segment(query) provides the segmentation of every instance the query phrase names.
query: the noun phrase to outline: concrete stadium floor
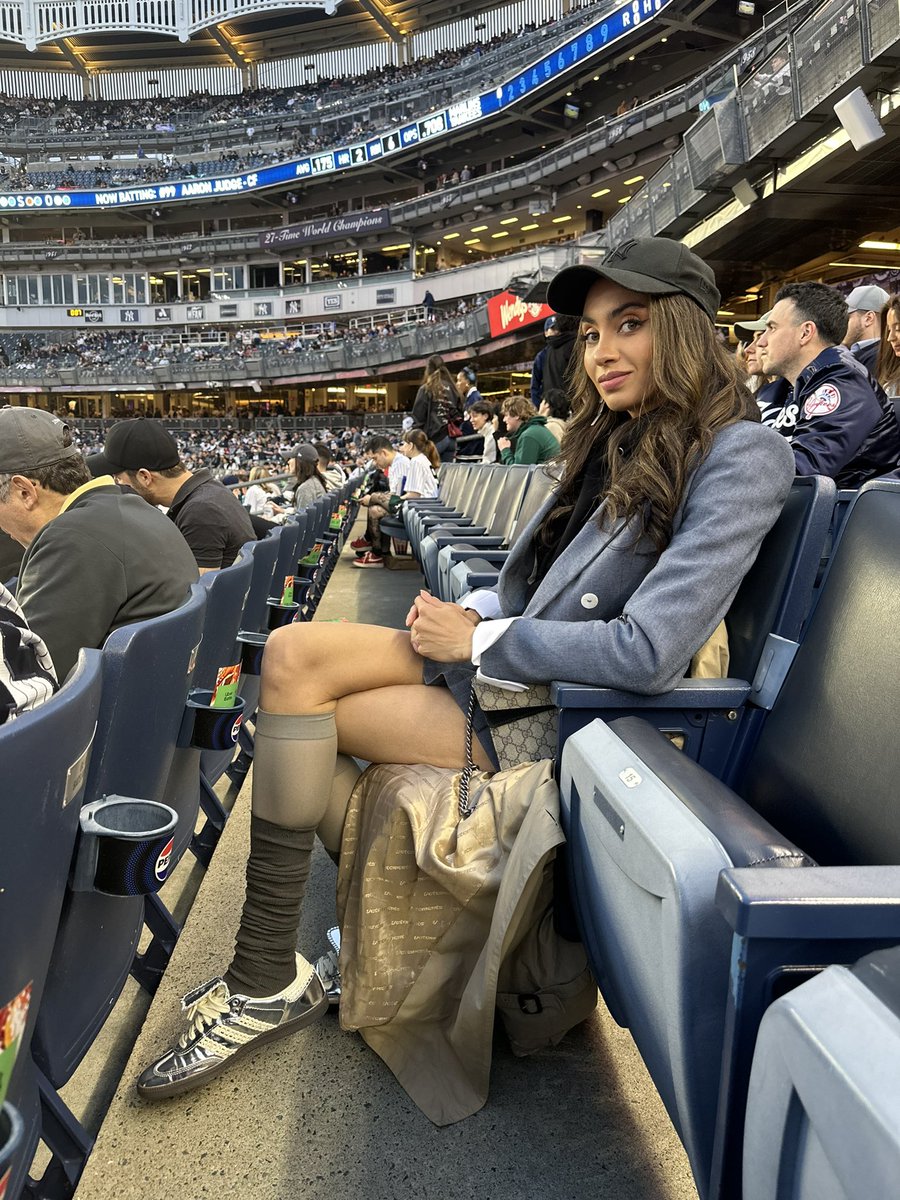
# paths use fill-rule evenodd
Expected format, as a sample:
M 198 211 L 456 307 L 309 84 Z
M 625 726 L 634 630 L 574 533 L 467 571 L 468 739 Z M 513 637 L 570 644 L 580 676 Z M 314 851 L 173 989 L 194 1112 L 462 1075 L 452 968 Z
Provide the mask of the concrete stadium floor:
M 482 1112 L 454 1126 L 438 1130 L 415 1108 L 381 1061 L 353 1034 L 342 1033 L 335 1015 L 264 1050 L 194 1094 L 154 1105 L 138 1100 L 133 1079 L 179 1033 L 178 1002 L 184 991 L 220 972 L 228 962 L 242 893 L 248 840 L 250 787 L 245 783 L 206 877 L 186 865 L 170 886 L 197 896 L 167 973 L 151 1006 L 131 983 L 95 1047 L 64 1093 L 68 1103 L 95 1128 L 102 1103 L 115 1093 L 75 1200 L 200 1200 L 211 1195 L 233 1194 L 252 1200 L 289 1200 L 310 1193 L 341 1200 L 462 1200 L 478 1194 L 491 1200 L 588 1195 L 626 1200 L 695 1200 L 696 1194 L 684 1153 L 631 1041 L 602 1008 L 553 1051 L 517 1060 L 497 1033 L 490 1099 Z M 417 571 L 353 570 L 347 548 L 327 590 L 317 619 L 359 619 L 398 627 L 422 580 Z M 334 922 L 334 866 L 323 852 L 316 852 L 298 945 L 310 958 L 325 950 L 325 929 Z

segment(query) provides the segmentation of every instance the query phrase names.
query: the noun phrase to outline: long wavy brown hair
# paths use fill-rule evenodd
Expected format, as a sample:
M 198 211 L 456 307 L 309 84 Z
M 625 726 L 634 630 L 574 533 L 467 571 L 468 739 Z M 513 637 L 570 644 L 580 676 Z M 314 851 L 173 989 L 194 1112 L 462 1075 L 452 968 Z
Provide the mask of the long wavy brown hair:
M 454 380 L 440 355 L 435 354 L 428 358 L 423 375 L 422 384 L 429 395 L 436 399 L 440 397 L 442 392 L 448 393 L 453 402 L 459 402 L 459 393 Z
M 889 395 L 895 395 L 900 393 L 900 356 L 896 355 L 887 337 L 888 331 L 887 318 L 889 312 L 893 311 L 896 318 L 900 319 L 900 294 L 895 294 L 890 296 L 883 313 L 883 326 L 878 356 L 874 373 L 877 380 Z
M 674 520 L 688 477 L 708 454 L 717 431 L 738 420 L 760 421 L 760 413 L 738 364 L 718 338 L 714 326 L 698 306 L 684 295 L 648 296 L 652 352 L 648 391 L 639 414 L 633 418 L 607 409 L 584 367 L 584 334 L 580 333 L 573 359 L 573 415 L 564 434 L 559 457 L 563 471 L 553 526 L 574 507 L 581 485 L 582 473 L 598 447 L 605 447 L 605 485 L 597 499 L 606 498 L 604 513 L 597 519 L 604 525 L 621 518 L 639 517 L 639 528 L 661 553 L 671 539 Z M 548 521 L 541 532 L 545 540 L 552 540 L 553 534 Z

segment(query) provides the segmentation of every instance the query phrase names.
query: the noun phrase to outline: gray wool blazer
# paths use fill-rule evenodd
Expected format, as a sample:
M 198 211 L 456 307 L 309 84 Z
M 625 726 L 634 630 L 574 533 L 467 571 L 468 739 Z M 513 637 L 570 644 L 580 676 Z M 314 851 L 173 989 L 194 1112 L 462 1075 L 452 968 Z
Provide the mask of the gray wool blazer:
M 794 477 L 794 459 L 789 443 L 778 432 L 753 422 L 740 421 L 718 432 L 709 454 L 689 479 L 674 521 L 673 538 L 660 556 L 645 536 L 635 541 L 634 522 L 618 521 L 602 530 L 590 519 L 548 571 L 530 602 L 526 602 L 529 578 L 534 568 L 533 533 L 556 499 L 551 495 L 517 540 L 499 578 L 498 595 L 504 616 L 519 616 L 481 657 L 480 670 L 490 678 L 536 683 L 560 679 L 648 694 L 668 691 L 684 676 L 691 659 L 725 615 L 768 530 L 776 521 Z

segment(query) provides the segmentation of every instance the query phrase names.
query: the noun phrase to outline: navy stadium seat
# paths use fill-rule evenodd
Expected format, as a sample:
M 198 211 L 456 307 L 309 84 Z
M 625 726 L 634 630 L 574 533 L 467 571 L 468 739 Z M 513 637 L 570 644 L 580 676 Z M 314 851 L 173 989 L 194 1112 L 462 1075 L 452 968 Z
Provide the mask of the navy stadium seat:
M 739 1195 L 744 1111 L 751 1060 L 760 1019 L 769 1003 L 807 971 L 900 942 L 900 826 L 896 819 L 896 782 L 900 774 L 900 748 L 894 731 L 900 694 L 895 658 L 884 649 L 894 644 L 900 613 L 900 482 L 876 481 L 861 488 L 842 527 L 817 605 L 761 733 L 740 771 L 733 791 L 681 753 L 651 725 L 635 717 L 594 723 L 568 739 L 562 756 L 561 793 L 575 906 L 592 967 L 614 1016 L 630 1028 L 688 1153 L 700 1197 L 718 1200 Z
M 6 1005 L 30 986 L 30 1002 L 7 1099 L 19 1112 L 25 1126 L 17 1148 L 6 1168 L 11 1172 L 6 1191 L 8 1200 L 18 1200 L 41 1132 L 41 1116 L 38 1079 L 31 1055 L 32 1037 L 45 994 L 45 985 L 77 835 L 83 791 L 101 696 L 101 654 L 84 650 L 61 691 L 42 707 L 0 727 L 0 823 L 4 832 L 0 846 L 0 924 L 3 946 L 0 955 L 0 1005 Z
M 742 1200 L 855 1200 L 859 1197 L 886 1197 L 896 1193 L 900 1176 L 900 955 L 899 947 L 870 954 L 851 968 L 835 965 L 775 1001 L 763 1016 L 757 1040 L 749 1086 L 744 1142 Z
M 196 583 L 186 604 L 171 613 L 123 627 L 110 635 L 100 655 L 104 687 L 97 723 L 97 734 L 85 791 L 85 804 L 112 794 L 164 801 L 205 615 L 206 592 Z M 48 981 L 35 1032 L 33 1048 L 36 1061 L 52 1087 L 59 1088 L 70 1078 L 110 1013 L 130 971 L 152 991 L 172 948 L 164 935 L 160 945 L 154 939 L 142 959 L 134 961 L 145 913 L 155 933 L 153 906 L 142 897 L 123 897 L 68 889 L 62 909 Z M 192 833 L 194 821 L 188 816 L 189 826 L 175 839 L 172 866 Z

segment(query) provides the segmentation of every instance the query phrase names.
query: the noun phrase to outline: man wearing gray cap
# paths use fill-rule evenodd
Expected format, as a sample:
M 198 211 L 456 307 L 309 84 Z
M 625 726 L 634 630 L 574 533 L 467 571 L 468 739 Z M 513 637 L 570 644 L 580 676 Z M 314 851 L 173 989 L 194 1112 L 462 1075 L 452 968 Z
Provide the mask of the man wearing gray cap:
M 874 375 L 882 335 L 882 313 L 889 300 L 889 293 L 878 285 L 865 285 L 854 288 L 846 299 L 849 314 L 847 331 L 842 344 L 849 347 L 853 355 Z
M 17 598 L 33 631 L 45 642 L 61 683 L 71 669 L 81 648 L 100 648 L 110 632 L 122 626 L 173 610 L 184 602 L 198 574 L 192 556 L 182 537 L 165 517 L 136 496 L 123 494 L 109 474 L 93 480 L 65 422 L 43 410 L 17 407 L 0 408 L 0 527 L 26 548 L 19 576 Z

